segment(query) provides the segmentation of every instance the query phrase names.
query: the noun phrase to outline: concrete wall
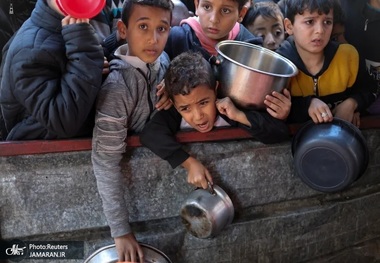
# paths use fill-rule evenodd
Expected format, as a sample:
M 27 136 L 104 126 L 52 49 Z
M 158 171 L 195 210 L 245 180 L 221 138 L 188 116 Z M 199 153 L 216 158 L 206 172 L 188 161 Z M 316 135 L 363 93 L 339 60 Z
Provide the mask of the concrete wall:
M 186 148 L 209 167 L 217 183 L 230 195 L 236 210 L 235 220 L 219 235 L 212 239 L 197 239 L 186 232 L 178 215 L 181 204 L 193 188 L 186 183 L 186 171 L 180 168 L 173 169 L 145 148 L 131 148 L 125 155 L 122 165 L 126 178 L 126 185 L 130 184 L 130 205 L 131 221 L 138 240 L 159 248 L 171 258 L 174 263 L 225 262 L 241 263 L 264 262 L 373 262 L 380 259 L 380 130 L 366 130 L 362 132 L 366 138 L 370 149 L 370 162 L 366 173 L 347 190 L 332 194 L 320 193 L 309 188 L 294 174 L 290 144 L 266 145 L 250 140 L 188 144 Z M 0 157 L 0 216 L 1 238 L 6 239 L 66 241 L 75 240 L 85 242 L 85 258 L 101 246 L 112 244 L 92 170 L 89 151 L 69 153 Z M 83 260 L 62 260 L 66 263 L 83 262 Z

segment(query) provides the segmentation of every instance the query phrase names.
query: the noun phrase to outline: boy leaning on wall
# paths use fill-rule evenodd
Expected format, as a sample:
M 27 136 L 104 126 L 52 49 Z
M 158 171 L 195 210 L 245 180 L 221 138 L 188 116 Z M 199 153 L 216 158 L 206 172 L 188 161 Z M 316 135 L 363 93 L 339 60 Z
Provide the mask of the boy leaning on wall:
M 176 132 L 182 129 L 191 128 L 203 133 L 211 131 L 214 127 L 227 126 L 240 127 L 250 132 L 254 138 L 264 143 L 278 143 L 289 138 L 288 128 L 284 121 L 271 116 L 267 111 L 249 110 L 239 110 L 228 96 L 217 100 L 216 95 L 217 84 L 210 64 L 204 59 L 200 53 L 189 51 L 176 56 L 172 61 L 165 77 L 165 85 L 166 91 L 174 106 L 167 111 L 161 111 L 154 115 L 140 134 L 141 143 L 163 159 L 168 161 L 173 168 L 180 165 L 186 169 L 188 173 L 187 182 L 197 187 L 208 188 L 208 182 L 212 183 L 212 176 L 206 167 L 194 157 L 185 151 L 175 137 Z
M 156 87 L 160 83 L 169 64 L 169 58 L 163 51 L 169 34 L 170 28 L 172 5 L 171 1 L 165 0 L 128 0 L 123 3 L 122 18 L 118 23 L 118 32 L 120 36 L 127 40 L 127 44 L 121 46 L 114 52 L 117 59 L 110 61 L 110 72 L 102 86 L 99 92 L 96 107 L 95 127 L 93 131 L 92 150 L 92 160 L 94 172 L 96 177 L 98 190 L 102 199 L 104 212 L 111 231 L 111 235 L 114 239 L 118 255 L 120 261 L 144 262 L 143 257 L 143 252 L 132 231 L 129 221 L 128 205 L 124 199 L 125 193 L 128 189 L 123 185 L 125 175 L 121 171 L 120 162 L 127 146 L 125 140 L 130 131 L 140 132 L 155 108 L 164 109 L 166 104 L 171 102 L 161 95 L 162 90 L 157 91 Z

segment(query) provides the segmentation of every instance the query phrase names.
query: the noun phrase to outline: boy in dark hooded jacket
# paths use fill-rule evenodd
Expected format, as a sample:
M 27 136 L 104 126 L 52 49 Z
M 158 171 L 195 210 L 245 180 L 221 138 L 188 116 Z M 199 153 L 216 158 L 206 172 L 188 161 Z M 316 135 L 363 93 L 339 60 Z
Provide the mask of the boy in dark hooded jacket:
M 30 18 L 23 24 L 14 37 L 3 60 L 3 68 L 0 91 L 0 103 L 6 129 L 6 140 L 57 139 L 90 135 L 93 127 L 93 121 L 92 108 L 102 81 L 102 72 L 104 60 L 103 52 L 93 28 L 89 23 L 89 19 L 77 19 L 69 16 L 65 17 L 59 9 L 55 0 L 39 0 Z

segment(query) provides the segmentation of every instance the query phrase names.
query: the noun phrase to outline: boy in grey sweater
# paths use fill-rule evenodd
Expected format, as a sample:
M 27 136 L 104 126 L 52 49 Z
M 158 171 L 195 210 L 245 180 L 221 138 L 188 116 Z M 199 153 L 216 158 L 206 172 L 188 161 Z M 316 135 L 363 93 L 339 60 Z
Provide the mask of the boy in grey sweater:
M 122 15 L 122 20 L 118 22 L 118 33 L 129 42 L 118 48 L 115 53 L 118 58 L 111 61 L 110 66 L 110 72 L 99 93 L 96 109 L 95 125 L 93 133 L 92 150 L 92 159 L 94 172 L 97 180 L 98 190 L 102 199 L 104 212 L 111 230 L 111 234 L 114 239 L 120 261 L 143 262 L 143 252 L 136 239 L 129 224 L 129 216 L 127 204 L 124 199 L 126 188 L 123 184 L 123 175 L 119 164 L 126 149 L 126 140 L 128 130 L 140 132 L 155 108 L 161 109 L 170 106 L 170 102 L 165 96 L 159 100 L 162 90 L 157 91 L 156 87 L 163 78 L 165 72 L 169 65 L 169 60 L 167 54 L 163 52 L 170 30 L 172 3 L 166 0 L 129 0 L 124 3 Z

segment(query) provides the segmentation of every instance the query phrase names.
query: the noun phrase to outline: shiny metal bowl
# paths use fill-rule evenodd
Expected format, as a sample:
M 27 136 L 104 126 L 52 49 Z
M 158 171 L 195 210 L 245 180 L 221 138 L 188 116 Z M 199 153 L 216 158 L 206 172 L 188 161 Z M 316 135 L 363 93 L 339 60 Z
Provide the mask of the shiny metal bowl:
M 108 245 L 97 250 L 86 259 L 83 263 L 114 263 L 118 262 L 118 257 L 116 249 L 115 244 L 111 245 Z M 172 263 L 170 259 L 162 252 L 156 248 L 146 244 L 140 243 L 144 254 L 145 263 Z
M 219 42 L 216 46 L 218 54 L 218 59 L 221 63 L 215 67 L 216 74 L 220 84 L 218 91 L 218 97 L 230 97 L 234 103 L 242 108 L 253 109 L 261 109 L 265 108 L 264 102 L 265 96 L 274 91 L 280 92 L 287 87 L 289 80 L 298 73 L 297 67 L 289 60 L 277 53 L 263 47 L 244 42 L 229 40 Z

